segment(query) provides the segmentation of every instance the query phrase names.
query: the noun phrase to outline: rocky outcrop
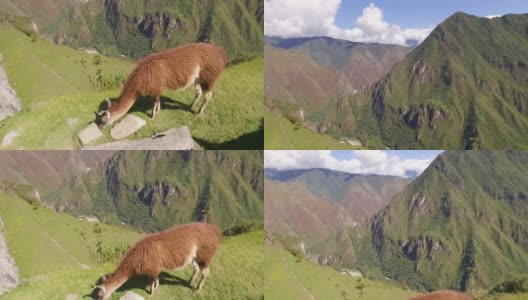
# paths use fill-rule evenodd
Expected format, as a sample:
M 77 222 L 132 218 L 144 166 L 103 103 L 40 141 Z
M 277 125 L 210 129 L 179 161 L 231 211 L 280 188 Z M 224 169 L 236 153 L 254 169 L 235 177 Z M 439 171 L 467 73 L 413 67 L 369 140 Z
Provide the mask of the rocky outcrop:
M 3 67 L 3 57 L 0 53 L 0 121 L 1 121 L 13 115 L 21 110 L 21 100 L 17 96 L 16 92 L 10 85 L 8 80 L 7 75 Z
M 0 295 L 6 292 L 15 287 L 19 284 L 19 279 L 18 270 L 15 263 L 14 259 L 10 255 L 8 251 L 6 242 L 3 235 L 4 229 L 4 225 L 0 217 Z

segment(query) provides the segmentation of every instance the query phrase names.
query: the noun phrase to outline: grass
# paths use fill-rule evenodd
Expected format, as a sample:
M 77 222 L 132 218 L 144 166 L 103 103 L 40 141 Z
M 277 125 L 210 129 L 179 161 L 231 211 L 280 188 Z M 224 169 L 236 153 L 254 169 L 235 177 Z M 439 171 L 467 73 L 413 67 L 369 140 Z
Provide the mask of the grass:
M 330 267 L 318 265 L 314 263 L 296 258 L 288 252 L 274 245 L 266 245 L 264 248 L 265 263 L 264 267 L 265 279 L 264 292 L 266 299 L 310 299 L 312 295 L 316 299 L 359 299 L 359 294 L 357 278 L 346 275 L 342 275 Z M 389 283 L 377 282 L 362 278 L 361 282 L 366 285 L 363 299 L 367 300 L 372 299 L 407 299 L 417 294 L 416 292 L 406 290 Z
M 95 112 L 100 110 L 100 106 L 106 97 L 114 99 L 119 96 L 120 90 L 97 92 L 90 85 L 87 75 L 95 75 L 95 66 L 91 63 L 94 56 L 63 46 L 58 46 L 43 40 L 33 42 L 22 33 L 5 25 L 0 25 L 0 52 L 4 57 L 4 66 L 12 86 L 17 92 L 22 101 L 23 109 L 20 113 L 0 123 L 0 139 L 12 131 L 18 131 L 20 134 L 7 149 L 77 149 L 81 147 L 76 135 L 91 122 L 95 120 Z M 154 121 L 150 119 L 150 99 L 139 99 L 129 113 L 136 115 L 146 120 L 147 124 L 129 139 L 145 138 L 174 127 L 188 126 L 194 139 L 205 149 L 263 149 L 262 117 L 264 93 L 263 58 L 257 58 L 250 61 L 228 68 L 221 76 L 213 93 L 213 97 L 203 116 L 196 116 L 188 110 L 194 94 L 192 89 L 179 93 L 169 91 L 162 96 L 162 111 Z M 134 62 L 122 59 L 102 57 L 105 75 L 112 76 L 122 72 L 127 75 L 134 66 Z M 111 142 L 110 128 L 107 128 L 98 143 Z M 72 125 L 67 124 L 69 118 L 78 118 L 78 122 Z M 81 64 L 81 60 L 86 60 L 86 70 Z
M 24 201 L 8 194 L 0 194 L 0 214 L 5 224 L 5 235 L 10 252 L 18 266 L 23 282 L 20 286 L 3 295 L 0 299 L 64 299 L 67 294 L 77 294 L 80 298 L 91 293 L 94 286 L 101 273 L 113 272 L 115 268 L 113 264 L 97 265 L 91 264 L 85 242 L 80 238 L 79 230 L 89 231 L 94 224 L 79 220 L 71 216 L 42 208 L 35 210 Z M 210 274 L 201 293 L 194 293 L 182 283 L 191 276 L 191 267 L 179 272 L 163 272 L 160 277 L 160 287 L 151 299 L 252 299 L 261 298 L 264 281 L 263 268 L 263 232 L 260 230 L 224 239 L 212 263 Z M 129 229 L 102 225 L 105 230 L 103 235 L 105 243 L 111 244 L 121 242 L 131 244 L 140 238 L 140 234 Z M 147 298 L 148 279 L 141 277 L 134 277 L 113 295 L 112 299 L 118 299 L 128 291 L 131 290 Z M 77 260 L 92 267 L 84 270 L 75 262 Z
M 280 150 L 295 149 L 328 149 L 337 150 L 356 149 L 347 144 L 341 144 L 336 140 L 329 136 L 317 133 L 308 129 L 295 125 L 290 122 L 286 118 L 268 111 L 264 112 L 265 119 L 264 132 L 265 130 L 264 139 L 265 149 L 271 150 L 282 149 Z

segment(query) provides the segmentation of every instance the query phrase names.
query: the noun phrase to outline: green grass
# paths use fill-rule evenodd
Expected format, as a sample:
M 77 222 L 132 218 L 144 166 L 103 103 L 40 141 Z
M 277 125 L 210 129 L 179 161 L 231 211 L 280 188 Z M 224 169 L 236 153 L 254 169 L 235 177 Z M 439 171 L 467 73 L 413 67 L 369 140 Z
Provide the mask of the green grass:
M 88 231 L 93 227 L 92 223 L 78 220 L 71 216 L 42 208 L 35 210 L 24 201 L 7 194 L 0 194 L 0 214 L 5 224 L 5 235 L 10 252 L 18 266 L 22 279 L 26 279 L 20 286 L 3 295 L 0 299 L 64 299 L 67 294 L 77 294 L 80 298 L 91 293 L 93 287 L 101 273 L 113 272 L 116 266 L 111 264 L 99 266 L 91 264 L 85 243 L 80 236 L 79 231 L 84 230 Z M 254 299 L 262 297 L 264 281 L 263 268 L 263 231 L 256 231 L 224 239 L 212 263 L 210 273 L 202 291 L 194 294 L 187 286 L 181 284 L 181 280 L 187 280 L 191 273 L 191 268 L 176 272 L 163 272 L 160 278 L 160 287 L 152 299 Z M 105 230 L 103 234 L 104 242 L 110 245 L 120 242 L 132 244 L 139 239 L 141 235 L 129 229 L 102 225 Z M 149 282 L 146 278 L 135 277 L 125 284 L 111 299 L 117 299 L 128 291 L 131 290 L 147 298 Z M 75 260 L 90 265 L 92 269 L 81 269 Z
M 265 130 L 264 138 L 265 148 L 270 150 L 277 149 L 285 150 L 290 149 L 331 149 L 335 150 L 346 149 L 354 149 L 353 147 L 347 144 L 342 144 L 331 137 L 326 135 L 316 133 L 310 130 L 293 124 L 285 118 L 277 114 L 267 111 L 264 112 L 265 119 L 264 132 Z
M 21 98 L 23 106 L 22 112 L 0 123 L 0 138 L 15 130 L 21 133 L 7 149 L 77 149 L 81 147 L 76 135 L 93 120 L 105 98 L 115 98 L 119 96 L 120 90 L 97 92 L 90 86 L 87 75 L 95 75 L 95 68 L 92 64 L 93 56 L 64 46 L 58 46 L 42 40 L 32 43 L 30 39 L 22 33 L 5 25 L 0 25 L 0 52 L 4 57 L 4 65 L 11 84 Z M 262 117 L 264 93 L 263 58 L 257 58 L 229 68 L 222 74 L 213 93 L 213 98 L 202 116 L 196 116 L 187 109 L 195 93 L 192 89 L 179 93 L 169 91 L 162 96 L 162 110 L 155 120 L 150 119 L 150 99 L 139 99 L 130 112 L 146 120 L 148 124 L 129 138 L 134 139 L 145 138 L 174 127 L 188 126 L 194 139 L 205 149 L 263 149 Z M 122 72 L 126 75 L 134 68 L 134 62 L 122 59 L 102 57 L 104 72 L 109 76 Z M 96 142 L 101 143 L 112 141 L 109 133 L 111 128 L 107 128 L 104 132 L 105 136 Z M 78 118 L 79 122 L 72 125 L 68 124 L 68 118 Z M 83 58 L 88 62 L 86 71 L 80 62 Z
M 288 252 L 274 245 L 267 245 L 264 247 L 265 259 L 264 269 L 265 279 L 264 292 L 266 299 L 311 299 L 310 295 L 317 299 L 343 299 L 343 291 L 347 294 L 346 299 L 359 299 L 359 291 L 357 288 L 357 279 L 347 275 L 343 275 L 330 267 L 322 266 L 303 260 L 299 260 Z M 417 294 L 416 292 L 406 290 L 389 283 L 377 282 L 366 279 L 360 281 L 368 286 L 364 289 L 364 300 L 375 299 L 407 299 Z

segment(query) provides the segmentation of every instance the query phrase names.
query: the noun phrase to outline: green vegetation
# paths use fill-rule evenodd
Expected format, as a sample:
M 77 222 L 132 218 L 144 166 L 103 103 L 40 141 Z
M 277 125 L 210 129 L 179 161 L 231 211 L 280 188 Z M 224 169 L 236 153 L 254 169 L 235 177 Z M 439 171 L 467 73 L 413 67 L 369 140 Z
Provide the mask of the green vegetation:
M 528 99 L 528 78 L 526 74 L 528 59 L 528 42 L 525 29 L 528 23 L 528 15 L 509 15 L 494 19 L 480 18 L 462 13 L 457 13 L 438 26 L 423 43 L 407 56 L 402 63 L 395 66 L 388 75 L 377 83 L 370 91 L 361 93 L 353 97 L 352 102 L 375 103 L 370 109 L 375 114 L 383 143 L 392 149 L 523 149 L 528 148 L 528 141 L 526 133 L 528 129 L 527 107 Z M 370 127 L 363 124 L 355 128 L 344 128 L 360 133 L 364 130 L 371 131 Z
M 220 1 L 208 0 L 199 2 L 160 0 L 146 2 L 142 0 L 133 0 L 125 1 L 112 0 L 103 2 L 89 2 L 78 6 L 75 10 L 76 18 L 69 17 L 75 12 L 67 11 L 55 20 L 48 20 L 44 30 L 49 34 L 55 35 L 56 39 L 74 46 L 94 47 L 103 54 L 115 56 L 122 54 L 134 58 L 140 58 L 151 53 L 193 42 L 211 42 L 224 47 L 232 60 L 239 60 L 255 54 L 261 55 L 263 50 L 263 13 L 264 5 L 263 0 L 250 1 L 240 0 L 230 0 Z
M 266 279 L 264 285 L 264 294 L 266 299 L 309 299 L 313 297 L 316 299 L 363 299 L 367 300 L 382 299 L 408 299 L 418 293 L 400 288 L 393 284 L 363 279 L 354 278 L 348 275 L 344 275 L 328 266 L 321 266 L 306 260 L 296 258 L 288 252 L 275 245 L 270 245 L 266 244 L 264 248 L 264 273 Z
M 0 214 L 5 225 L 5 235 L 10 252 L 18 266 L 23 282 L 20 286 L 1 296 L 0 299 L 64 299 L 67 294 L 77 294 L 80 298 L 91 293 L 101 273 L 106 274 L 115 270 L 116 265 L 107 263 L 102 265 L 92 264 L 85 240 L 81 237 L 80 232 L 91 232 L 94 224 L 79 220 L 67 214 L 56 213 L 46 209 L 33 210 L 28 203 L 9 194 L 0 194 Z M 254 299 L 262 297 L 264 281 L 263 268 L 263 232 L 259 230 L 224 239 L 212 263 L 208 279 L 200 293 L 194 293 L 183 283 L 191 276 L 191 268 L 176 272 L 162 272 L 160 280 L 160 287 L 151 299 L 170 299 L 174 298 L 195 299 L 217 299 L 218 295 L 231 299 Z M 124 227 L 118 227 L 99 224 L 104 231 L 101 236 L 104 244 L 109 246 L 122 244 L 131 245 L 140 238 L 141 234 Z M 149 281 L 142 277 L 134 277 L 113 295 L 112 299 L 118 299 L 129 290 L 133 291 L 147 298 Z M 88 241 L 95 244 L 94 235 L 88 233 Z
M 22 134 L 7 148 L 12 149 L 76 149 L 81 147 L 77 139 L 77 134 L 91 122 L 95 120 L 94 112 L 98 111 L 105 98 L 115 99 L 121 92 L 117 89 L 97 92 L 117 85 L 121 78 L 119 74 L 128 74 L 134 66 L 133 62 L 123 59 L 101 57 L 100 64 L 94 64 L 94 56 L 65 46 L 54 45 L 44 40 L 39 40 L 33 43 L 27 36 L 9 26 L 0 25 L 0 50 L 4 58 L 3 64 L 11 84 L 21 99 L 23 110 L 14 116 L 0 123 L 0 138 L 15 130 Z M 262 105 L 263 101 L 263 58 L 259 58 L 228 68 L 220 78 L 215 89 L 213 99 L 203 116 L 197 117 L 187 109 L 195 94 L 191 89 L 184 92 L 168 92 L 162 96 L 162 112 L 153 120 L 149 120 L 151 104 L 149 99 L 139 99 L 130 112 L 146 120 L 148 124 L 130 138 L 133 139 L 145 138 L 174 127 L 188 126 L 195 140 L 205 149 L 263 149 Z M 104 131 L 105 136 L 98 143 L 111 142 L 110 127 Z M 87 75 L 92 75 L 92 81 L 96 86 L 96 91 L 88 79 Z M 72 118 L 78 120 L 72 124 L 67 121 Z
M 334 150 L 345 149 L 354 149 L 351 145 L 341 143 L 329 136 L 320 134 L 301 126 L 292 124 L 289 120 L 280 115 L 269 111 L 265 111 L 264 138 L 265 148 L 269 150 L 278 149 L 284 150 L 291 149 L 330 149 Z
M 230 235 L 251 231 L 262 226 L 263 210 L 263 153 L 259 151 L 206 151 L 202 152 L 180 151 L 170 151 L 161 153 L 145 151 L 124 151 L 118 153 L 90 172 L 75 176 L 65 181 L 59 189 L 45 196 L 47 203 L 63 206 L 72 213 L 95 215 L 104 223 L 117 224 L 125 223 L 147 232 L 158 231 L 177 224 L 205 220 L 218 225 Z
M 526 276 L 528 268 L 528 239 L 525 233 L 528 227 L 528 209 L 526 198 L 528 154 L 522 151 L 447 151 L 440 155 L 425 172 L 394 198 L 386 209 L 380 213 L 366 226 L 355 230 L 358 239 L 354 242 L 359 250 L 357 261 L 358 267 L 365 273 L 370 272 L 371 276 L 378 277 L 386 276 L 412 288 L 421 290 L 454 289 L 473 291 L 487 290 L 502 282 L 518 276 Z M 376 262 L 368 259 L 372 257 L 377 257 Z

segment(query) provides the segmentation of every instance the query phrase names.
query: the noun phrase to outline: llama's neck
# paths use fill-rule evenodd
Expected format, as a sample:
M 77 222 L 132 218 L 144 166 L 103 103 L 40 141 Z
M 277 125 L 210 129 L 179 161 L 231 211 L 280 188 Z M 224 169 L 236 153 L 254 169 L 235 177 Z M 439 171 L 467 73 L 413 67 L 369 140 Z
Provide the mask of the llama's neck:
M 138 96 L 133 93 L 124 93 L 120 96 L 119 100 L 112 104 L 112 105 L 108 110 L 110 113 L 111 119 L 111 123 L 112 123 L 120 118 L 128 112 L 135 102 Z
M 103 299 L 110 299 L 110 296 L 121 286 L 130 278 L 130 276 L 121 272 L 119 270 L 112 276 L 113 277 L 103 284 L 105 288 L 105 298 Z

